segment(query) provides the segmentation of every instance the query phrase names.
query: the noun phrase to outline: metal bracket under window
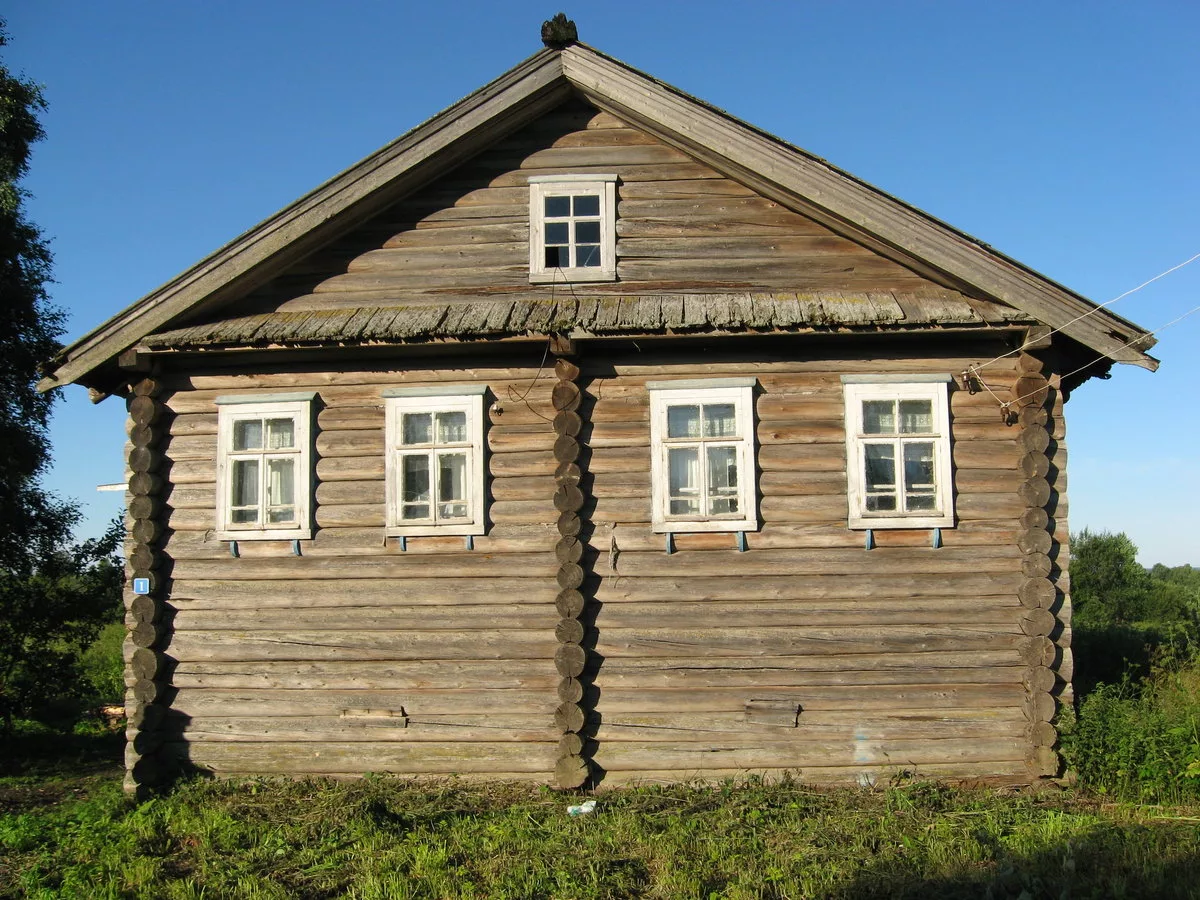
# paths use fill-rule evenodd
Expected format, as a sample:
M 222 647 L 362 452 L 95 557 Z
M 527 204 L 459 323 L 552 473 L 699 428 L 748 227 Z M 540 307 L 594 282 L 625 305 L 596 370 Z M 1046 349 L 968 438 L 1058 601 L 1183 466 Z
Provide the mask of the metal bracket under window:
M 931 539 L 931 545 L 933 549 L 939 549 L 943 546 L 941 528 L 939 527 L 933 529 Z
M 865 531 L 865 543 L 864 545 L 866 550 L 874 550 L 876 545 L 872 528 Z
M 301 552 L 300 541 L 297 539 L 293 539 L 291 542 L 291 546 L 292 552 L 294 556 L 302 556 Z
M 239 558 L 240 556 L 238 545 L 238 541 L 232 539 L 229 543 L 229 549 L 231 557 L 235 558 Z
M 746 531 L 739 531 L 737 534 L 737 548 L 739 552 L 746 552 L 748 548 L 747 545 Z
M 465 537 L 464 545 L 465 543 L 465 549 L 469 551 L 474 551 L 474 536 L 468 534 Z
M 665 535 L 665 553 L 668 555 L 674 554 L 675 550 L 674 534 L 668 531 Z
M 399 547 L 402 552 L 407 552 L 407 537 L 402 534 L 399 538 Z

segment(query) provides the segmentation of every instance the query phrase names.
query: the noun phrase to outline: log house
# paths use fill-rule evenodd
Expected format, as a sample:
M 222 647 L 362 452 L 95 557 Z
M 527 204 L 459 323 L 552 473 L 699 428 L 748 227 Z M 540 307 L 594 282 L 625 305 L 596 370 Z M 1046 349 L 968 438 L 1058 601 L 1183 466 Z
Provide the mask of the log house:
M 1064 402 L 1072 389 L 1118 362 L 1155 368 L 1146 332 L 951 227 L 806 153 L 582 44 L 558 21 L 542 51 L 285 209 L 75 342 L 51 362 L 41 390 L 77 383 L 128 403 L 128 788 L 153 786 L 188 768 L 224 773 L 352 775 L 374 771 L 533 780 L 563 786 L 790 771 L 809 781 L 858 781 L 896 774 L 1023 781 L 1058 774 L 1056 714 L 1072 698 Z

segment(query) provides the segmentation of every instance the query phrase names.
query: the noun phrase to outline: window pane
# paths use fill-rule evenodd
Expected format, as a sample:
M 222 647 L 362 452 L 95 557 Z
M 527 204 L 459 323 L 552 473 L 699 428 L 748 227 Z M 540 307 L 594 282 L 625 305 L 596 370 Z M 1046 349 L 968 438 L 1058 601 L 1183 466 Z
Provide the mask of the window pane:
M 244 509 L 232 509 L 231 520 L 233 524 L 253 524 L 258 522 L 258 507 Z
M 275 419 L 267 420 L 267 449 L 290 449 L 295 446 L 294 427 L 294 421 L 291 417 L 284 419 Z
M 463 501 L 466 497 L 466 453 L 456 453 L 454 454 L 443 454 L 438 457 L 438 502 Z
M 576 267 L 599 267 L 601 264 L 600 246 L 596 245 L 581 245 L 576 248 Z
M 670 511 L 672 515 L 691 514 L 699 514 L 699 469 L 698 448 L 673 448 L 668 451 L 668 469 L 669 501 Z
M 704 437 L 733 437 L 737 435 L 735 408 L 734 404 L 710 404 L 703 407 Z
M 289 506 L 285 507 L 278 507 L 269 509 L 267 519 L 269 523 L 276 524 L 285 524 L 294 522 L 295 518 L 294 507 Z
M 708 469 L 709 514 L 716 515 L 734 513 L 738 511 L 737 491 L 738 487 L 737 458 L 736 447 L 709 447 L 707 451 Z
M 259 500 L 258 494 L 259 486 L 259 459 L 232 460 L 231 488 L 231 507 L 257 507 Z
M 905 433 L 930 433 L 934 432 L 932 409 L 932 401 L 927 400 L 901 400 L 899 404 L 900 420 L 900 432 Z
M 577 243 L 584 244 L 598 244 L 600 241 L 600 223 L 596 221 L 575 222 L 575 239 Z
M 429 498 L 430 484 L 429 459 L 426 455 L 407 454 L 402 457 L 402 469 L 401 498 L 403 502 L 427 502 Z
M 905 503 L 908 510 L 934 510 L 936 495 L 936 478 L 934 470 L 934 444 L 930 442 L 907 442 L 904 446 Z
M 569 243 L 569 225 L 565 222 L 560 223 L 547 223 L 545 227 L 545 243 L 548 245 L 564 245 Z
M 870 492 L 893 489 L 895 485 L 895 450 L 891 444 L 865 444 L 864 449 L 865 472 L 866 478 L 866 489 Z
M 545 198 L 544 208 L 546 217 L 567 217 L 570 213 L 570 197 L 566 196 L 552 196 Z
M 294 481 L 295 459 L 269 459 L 267 463 L 267 503 L 268 507 L 291 506 L 295 501 L 295 486 Z
M 465 442 L 467 438 L 466 415 L 465 411 L 438 412 L 436 416 L 437 426 L 437 443 L 450 443 Z
M 575 216 L 599 216 L 600 208 L 598 195 L 590 194 L 576 195 L 573 199 L 573 211 Z
M 261 420 L 240 420 L 234 422 L 233 447 L 234 451 L 255 450 L 262 449 L 262 438 L 263 424 Z
M 408 520 L 427 520 L 431 517 L 428 504 L 404 504 L 402 507 L 402 518 Z
M 569 247 L 563 246 L 547 246 L 545 249 L 545 266 L 550 269 L 559 268 L 570 268 Z
M 863 401 L 863 433 L 870 434 L 895 433 L 894 401 L 888 400 Z
M 403 414 L 402 443 L 406 445 L 428 443 L 432 442 L 432 417 L 430 413 L 420 413 L 416 414 Z
M 698 438 L 700 434 L 700 407 L 695 405 L 687 406 L 669 406 L 667 412 L 668 438 Z
M 866 498 L 866 509 L 873 512 L 880 511 L 896 511 L 896 499 L 894 495 L 890 494 L 883 495 L 868 495 Z

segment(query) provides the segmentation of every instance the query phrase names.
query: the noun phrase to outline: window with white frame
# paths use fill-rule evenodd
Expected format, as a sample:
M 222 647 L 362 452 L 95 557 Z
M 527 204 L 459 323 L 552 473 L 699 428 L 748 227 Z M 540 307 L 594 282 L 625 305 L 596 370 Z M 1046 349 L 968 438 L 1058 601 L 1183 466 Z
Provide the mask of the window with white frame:
M 720 531 L 756 530 L 758 526 L 755 485 L 753 401 L 754 378 L 729 378 L 692 381 L 650 382 L 651 438 L 652 524 L 655 532 Z
M 312 403 L 316 393 L 266 395 L 238 395 L 218 397 L 217 512 L 217 538 L 235 540 L 311 538 L 312 531 L 311 513 L 312 473 Z
M 891 380 L 877 376 L 843 376 L 847 457 L 849 524 L 850 528 L 902 528 L 945 527 L 954 525 L 948 394 L 950 376 L 910 375 Z
M 534 176 L 529 179 L 530 197 L 530 257 L 529 280 L 534 283 L 608 281 L 616 280 L 615 241 L 616 175 L 604 174 Z
M 485 533 L 483 425 L 483 385 L 468 385 L 459 387 L 399 388 L 386 390 L 386 426 L 387 534 L 392 535 L 476 535 Z

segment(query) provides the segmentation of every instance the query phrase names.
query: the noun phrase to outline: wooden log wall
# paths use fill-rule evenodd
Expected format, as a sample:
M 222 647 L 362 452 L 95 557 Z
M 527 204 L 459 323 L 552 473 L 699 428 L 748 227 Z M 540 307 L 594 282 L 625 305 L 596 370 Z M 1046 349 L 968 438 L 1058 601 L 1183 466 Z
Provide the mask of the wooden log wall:
M 172 705 L 163 722 L 163 756 L 218 773 L 348 774 L 385 770 L 548 781 L 557 760 L 555 638 L 556 527 L 552 383 L 534 364 L 432 369 L 329 371 L 314 366 L 272 374 L 200 373 L 166 379 L 160 401 L 171 416 L 161 448 L 167 478 L 161 546 L 174 566 L 168 611 L 174 623 L 163 648 L 171 661 Z M 409 537 L 404 551 L 396 538 L 384 540 L 384 387 L 482 382 L 488 385 L 486 428 L 489 530 L 468 549 L 464 537 Z M 217 395 L 316 390 L 315 533 L 295 556 L 290 541 L 239 541 L 235 559 L 227 542 L 214 540 Z
M 577 102 L 550 114 L 372 220 L 352 234 L 308 258 L 251 297 L 244 305 L 247 311 L 322 309 L 395 304 L 398 299 L 476 302 L 481 296 L 518 293 L 524 298 L 561 296 L 564 286 L 530 285 L 528 278 L 528 177 L 551 174 L 615 173 L 619 176 L 617 220 L 617 282 L 571 285 L 575 296 L 660 294 L 677 292 L 778 290 L 917 291 L 930 285 L 916 274 L 767 199 L 623 121 Z
M 598 727 L 593 765 L 607 783 L 791 769 L 805 779 L 842 781 L 906 771 L 929 775 L 988 776 L 1027 780 L 1031 741 L 1026 709 L 1032 685 L 1045 692 L 1050 661 L 1028 662 L 1043 651 L 1050 628 L 1024 602 L 1030 580 L 1023 574 L 1022 517 L 1028 507 L 1019 430 L 1005 423 L 994 398 L 958 388 L 950 394 L 958 525 L 941 531 L 942 547 L 934 548 L 930 530 L 875 530 L 875 549 L 865 549 L 864 532 L 848 530 L 842 373 L 961 373 L 973 359 L 934 356 L 887 360 L 866 350 L 839 358 L 791 362 L 705 357 L 688 362 L 654 364 L 643 359 L 583 362 L 586 391 L 595 398 L 590 430 L 594 544 L 619 551 L 596 556 Z M 669 555 L 662 535 L 650 531 L 648 380 L 744 374 L 755 374 L 761 531 L 747 535 L 747 550 L 739 552 L 734 534 L 679 534 Z M 989 381 L 1011 384 L 1019 374 L 1010 357 L 989 368 Z
M 170 594 L 161 546 L 163 506 L 162 502 L 164 457 L 161 447 L 168 430 L 168 411 L 159 398 L 161 386 L 157 378 L 145 377 L 131 385 L 127 426 L 129 440 L 127 512 L 128 530 L 126 552 L 128 577 L 124 594 L 126 613 L 125 665 L 127 730 L 125 790 L 141 795 L 165 782 L 170 766 L 164 765 L 161 752 L 166 711 L 168 665 L 161 651 L 165 631 L 163 598 Z M 134 593 L 135 580 L 145 579 L 149 593 Z

